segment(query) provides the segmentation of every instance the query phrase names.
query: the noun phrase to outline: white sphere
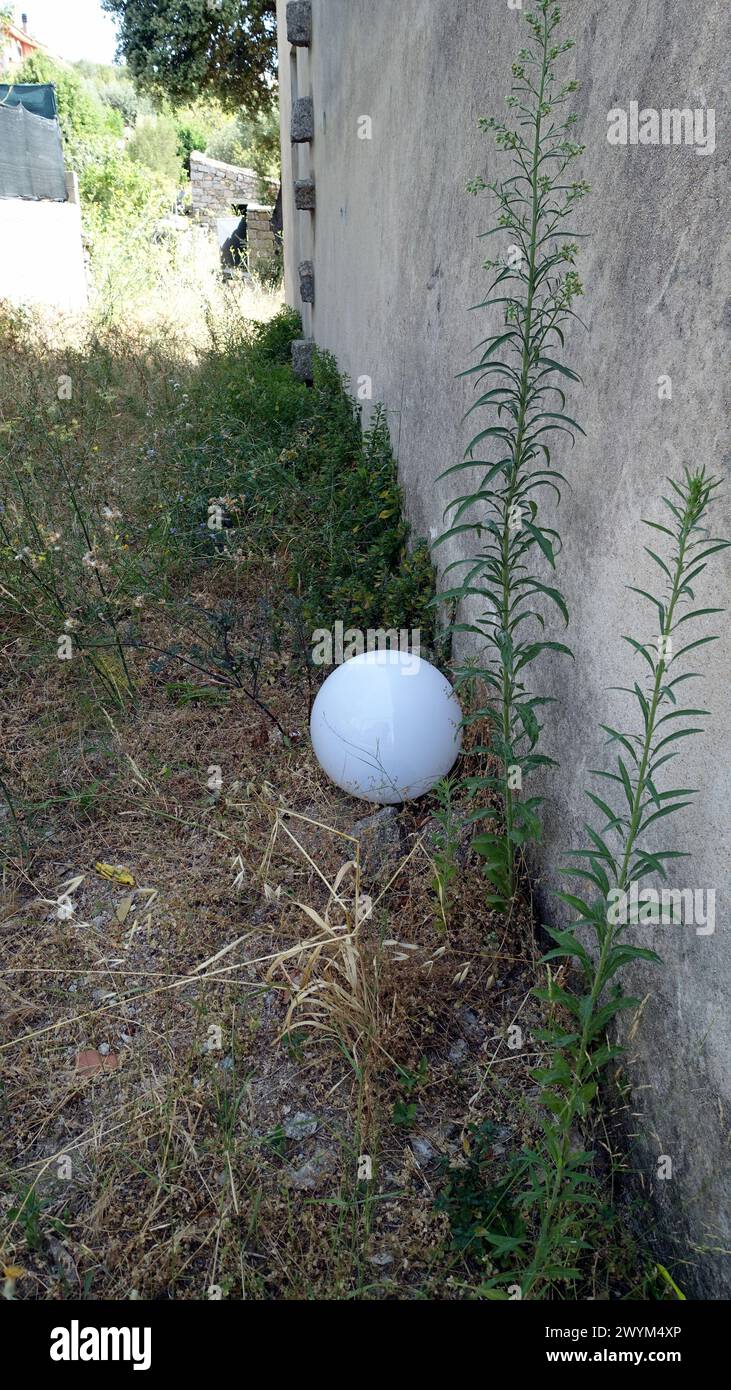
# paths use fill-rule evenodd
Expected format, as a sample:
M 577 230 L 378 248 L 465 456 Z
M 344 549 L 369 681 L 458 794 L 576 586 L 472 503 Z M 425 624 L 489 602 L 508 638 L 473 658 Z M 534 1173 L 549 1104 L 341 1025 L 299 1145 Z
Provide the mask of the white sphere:
M 449 773 L 460 751 L 462 708 L 448 680 L 431 664 L 419 657 L 399 650 L 378 650 L 361 653 L 336 668 L 323 684 L 314 703 L 310 724 L 311 741 L 319 764 L 334 783 L 353 796 L 381 804 L 393 804 L 421 796 Z

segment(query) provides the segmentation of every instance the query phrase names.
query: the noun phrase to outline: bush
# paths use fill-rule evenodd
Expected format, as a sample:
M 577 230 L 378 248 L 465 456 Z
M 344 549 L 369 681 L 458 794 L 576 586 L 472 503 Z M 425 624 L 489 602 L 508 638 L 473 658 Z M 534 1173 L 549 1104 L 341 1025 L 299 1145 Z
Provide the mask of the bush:
M 134 126 L 139 116 L 152 114 L 152 107 L 150 101 L 140 97 L 133 84 L 127 78 L 117 78 L 101 84 L 97 88 L 101 100 L 105 105 L 119 114 L 124 126 Z
M 174 521 L 175 534 L 201 558 L 212 545 L 205 518 L 211 497 L 226 496 L 232 523 L 230 536 L 245 534 L 248 546 L 270 556 L 273 535 L 286 562 L 288 587 L 306 627 L 330 627 L 338 618 L 347 626 L 421 628 L 423 647 L 433 644 L 433 572 L 427 547 L 421 542 L 411 549 L 394 459 L 384 416 L 379 410 L 365 435 L 333 358 L 316 353 L 313 388 L 294 380 L 290 364 L 291 344 L 302 332 L 299 314 L 286 307 L 271 320 L 218 340 L 216 356 L 204 384 L 206 414 L 217 426 L 196 444 L 193 439 L 185 470 L 187 490 Z M 246 449 L 238 460 L 233 458 L 229 439 L 246 439 Z
M 182 163 L 178 143 L 178 132 L 174 121 L 165 115 L 155 117 L 145 117 L 140 120 L 127 147 L 129 158 L 176 184 L 180 183 L 182 176 Z
M 65 149 L 73 159 L 73 153 L 77 143 L 88 144 L 99 139 L 103 140 L 107 129 L 104 110 L 101 102 L 94 99 L 85 83 L 73 69 L 58 64 L 44 54 L 34 54 L 23 62 L 17 72 L 15 80 L 20 83 L 52 83 L 56 90 L 59 122 Z
M 281 364 L 290 362 L 292 342 L 302 335 L 302 323 L 299 312 L 285 305 L 274 317 L 267 322 L 255 325 L 252 335 L 255 355 L 261 361 Z
M 275 109 L 254 119 L 239 117 L 230 121 L 209 138 L 205 151 L 209 157 L 243 167 L 254 168 L 263 184 L 267 178 L 278 179 L 280 170 L 279 137 L 279 124 L 278 113 Z
M 79 182 L 82 209 L 90 218 L 104 226 L 114 223 L 119 225 L 145 217 L 159 217 L 170 205 L 170 188 L 165 179 L 143 165 L 134 163 L 120 153 L 109 153 L 102 158 L 85 164 L 80 173 Z
M 187 174 L 190 175 L 190 156 L 193 151 L 204 151 L 208 138 L 208 134 L 201 124 L 190 120 L 184 119 L 177 122 L 177 152 Z

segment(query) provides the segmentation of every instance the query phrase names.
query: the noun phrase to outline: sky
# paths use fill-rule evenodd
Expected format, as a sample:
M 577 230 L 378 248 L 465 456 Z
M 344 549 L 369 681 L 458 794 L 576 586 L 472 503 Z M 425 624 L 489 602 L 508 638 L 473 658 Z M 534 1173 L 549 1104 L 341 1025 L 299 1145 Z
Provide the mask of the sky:
M 22 0 L 14 0 L 16 21 L 20 20 L 21 12 L 28 14 L 28 27 L 30 34 L 46 44 L 52 55 L 71 61 L 82 59 L 105 64 L 113 63 L 115 48 L 115 25 L 111 17 L 102 10 L 100 0 Z

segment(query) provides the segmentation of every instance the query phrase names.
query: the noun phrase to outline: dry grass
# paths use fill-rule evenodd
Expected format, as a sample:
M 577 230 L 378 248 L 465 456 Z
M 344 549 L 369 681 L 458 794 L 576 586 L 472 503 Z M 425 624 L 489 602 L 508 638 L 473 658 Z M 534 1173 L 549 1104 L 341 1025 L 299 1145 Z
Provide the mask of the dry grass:
M 232 691 L 217 700 L 170 694 L 170 673 L 155 672 L 145 651 L 128 654 L 137 697 L 118 708 L 92 672 L 49 656 L 25 614 L 13 610 L 2 619 L 2 771 L 10 796 L 0 820 L 6 843 L 0 935 L 2 1126 L 1 1261 L 24 1272 L 12 1278 L 14 1296 L 27 1299 L 231 1296 L 235 1298 L 462 1297 L 472 1277 L 451 1246 L 446 1221 L 434 1208 L 442 1165 L 463 1163 L 467 1125 L 491 1115 L 514 1147 L 530 1133 L 531 1047 L 508 1049 L 508 1025 L 537 1023 L 535 950 L 528 911 L 508 922 L 484 910 L 484 880 L 464 841 L 446 931 L 433 884 L 434 801 L 409 804 L 387 822 L 385 847 L 353 827 L 372 809 L 341 794 L 318 770 L 307 737 L 309 688 L 295 653 L 263 643 L 258 682 L 274 720 Z M 93 425 L 96 448 L 89 487 L 112 477 L 127 510 L 145 519 L 149 482 L 133 464 L 145 447 L 178 440 L 171 376 L 185 388 L 200 366 L 177 335 L 162 360 L 136 331 L 115 341 L 109 402 L 92 393 L 74 403 L 81 434 Z M 204 611 L 226 596 L 252 634 L 261 628 L 261 588 L 283 586 L 282 572 L 259 557 L 226 555 L 193 573 L 170 563 L 165 601 L 145 609 L 146 639 L 164 649 L 176 637 L 177 602 L 192 595 Z M 53 380 L 67 356 L 46 341 L 39 370 Z M 24 402 L 5 396 L 3 418 L 15 420 Z M 221 767 L 221 787 L 209 787 L 209 769 Z
M 104 795 L 81 817 L 73 805 L 52 812 L 53 837 L 14 878 L 3 928 L 5 1136 L 13 1205 L 41 1200 L 42 1246 L 28 1250 L 23 1211 L 4 1225 L 3 1260 L 25 1267 L 24 1297 L 62 1297 L 70 1288 L 49 1243 L 54 1224 L 90 1295 L 202 1297 L 216 1283 L 232 1296 L 313 1297 L 392 1292 L 449 1295 L 452 1260 L 443 1220 L 433 1213 L 436 1161 L 459 1161 L 466 1123 L 490 1113 L 520 1142 L 528 1123 L 520 1102 L 532 1058 L 508 1051 L 506 1025 L 529 1016 L 533 963 L 527 924 L 502 924 L 492 940 L 481 903 L 482 883 L 477 865 L 468 864 L 453 911 L 449 941 L 439 934 L 430 863 L 421 848 L 430 817 L 423 803 L 398 816 L 405 847 L 384 885 L 366 878 L 356 892 L 347 829 L 362 810 L 326 784 L 305 744 L 288 752 L 234 708 L 171 710 L 151 691 L 144 720 L 98 732 L 91 751 L 70 708 L 55 700 L 56 752 L 67 760 L 67 775 L 104 771 Z M 427 1068 L 411 1127 L 392 1123 L 403 1073 L 417 1073 L 423 1057 Z M 79 1076 L 78 1054 L 107 1044 L 115 1069 Z M 221 798 L 212 804 L 201 778 L 214 752 L 228 770 Z M 286 1119 L 302 1110 L 318 1118 L 315 1136 L 285 1138 Z M 136 882 L 132 889 L 100 877 L 93 868 L 99 861 L 127 866 Z M 276 708 L 300 713 L 304 692 L 284 679 Z M 60 919 L 55 903 L 68 880 L 79 875 L 72 917 Z M 39 793 L 47 792 L 48 747 L 30 758 Z M 373 1157 L 374 1183 L 357 1184 L 357 1159 L 363 1152 Z M 297 1177 L 312 1159 L 312 1187 L 300 1188 Z M 70 1176 L 59 1178 L 64 1154 L 71 1158 Z M 354 900 L 373 900 L 360 916 Z

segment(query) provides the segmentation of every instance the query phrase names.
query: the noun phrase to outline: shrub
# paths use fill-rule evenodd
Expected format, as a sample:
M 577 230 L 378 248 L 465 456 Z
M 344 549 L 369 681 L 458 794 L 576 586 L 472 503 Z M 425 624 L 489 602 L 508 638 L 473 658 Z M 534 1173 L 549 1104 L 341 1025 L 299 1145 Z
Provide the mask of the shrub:
M 177 152 L 187 174 L 190 175 L 190 156 L 193 151 L 204 151 L 209 136 L 201 123 L 197 124 L 191 120 L 185 119 L 177 122 Z
M 302 324 L 299 312 L 285 305 L 280 312 L 267 322 L 255 325 L 252 336 L 255 354 L 260 360 L 275 363 L 286 363 L 290 362 L 292 342 L 302 335 Z
M 170 203 L 170 186 L 163 177 L 141 164 L 134 163 L 115 151 L 107 154 L 100 159 L 86 163 L 79 174 L 79 183 L 82 209 L 96 226 L 123 225 L 139 218 L 160 216 Z
M 71 158 L 78 143 L 87 144 L 105 136 L 106 127 L 105 115 L 101 102 L 94 99 L 85 83 L 72 68 L 60 65 L 44 54 L 37 53 L 26 59 L 18 69 L 15 80 L 20 83 L 52 83 L 56 89 L 59 123 L 65 148 Z
M 330 627 L 337 619 L 361 627 L 421 627 L 424 646 L 429 646 L 434 625 L 429 604 L 433 590 L 433 571 L 425 545 L 411 547 L 384 414 L 378 410 L 365 435 L 335 363 L 328 354 L 316 354 L 314 383 L 311 389 L 294 379 L 289 363 L 291 342 L 302 333 L 299 315 L 287 307 L 267 324 L 250 325 L 244 335 L 234 322 L 226 336 L 217 336 L 215 367 L 205 376 L 206 418 L 216 420 L 216 434 L 192 443 L 186 466 L 186 489 L 172 519 L 174 533 L 201 558 L 213 558 L 218 550 L 206 525 L 210 498 L 225 497 L 231 525 L 218 540 L 224 549 L 245 534 L 247 546 L 270 557 L 273 541 L 286 561 L 288 586 L 297 599 L 299 613 L 307 627 Z M 231 438 L 247 440 L 244 456 L 231 460 Z
M 138 123 L 127 147 L 129 157 L 133 162 L 140 164 L 176 184 L 182 180 L 182 162 L 179 150 L 178 133 L 175 123 L 170 117 L 164 116 L 142 118 Z
M 211 157 L 229 163 L 255 169 L 263 182 L 268 178 L 278 179 L 280 167 L 278 110 L 274 109 L 254 119 L 241 116 L 228 122 L 209 138 L 205 153 Z
M 125 126 L 134 126 L 139 116 L 152 114 L 152 107 L 150 101 L 140 97 L 132 82 L 125 78 L 121 77 L 98 85 L 97 89 L 101 100 L 106 106 L 119 113 Z

